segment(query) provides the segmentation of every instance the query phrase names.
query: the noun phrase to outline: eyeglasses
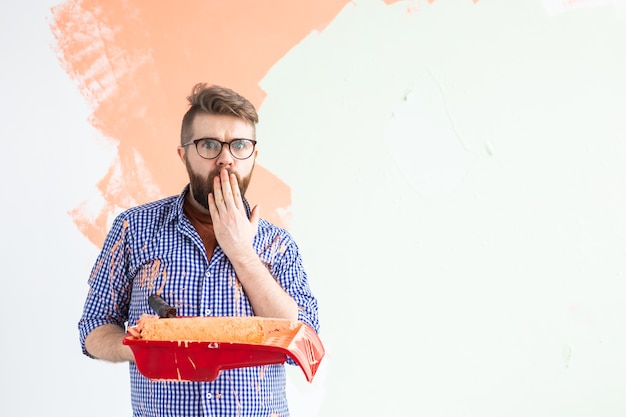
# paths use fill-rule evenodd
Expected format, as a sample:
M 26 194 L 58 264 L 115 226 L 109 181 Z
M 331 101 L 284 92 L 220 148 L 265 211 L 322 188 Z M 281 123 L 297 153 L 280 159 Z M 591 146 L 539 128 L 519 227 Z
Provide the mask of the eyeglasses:
M 244 160 L 248 158 L 253 154 L 257 141 L 249 139 L 235 139 L 229 142 L 223 142 L 213 138 L 200 138 L 185 143 L 180 146 L 185 147 L 194 144 L 199 155 L 200 156 L 205 159 L 216 159 L 220 154 L 224 145 L 227 145 L 230 152 L 233 157 L 240 160 Z

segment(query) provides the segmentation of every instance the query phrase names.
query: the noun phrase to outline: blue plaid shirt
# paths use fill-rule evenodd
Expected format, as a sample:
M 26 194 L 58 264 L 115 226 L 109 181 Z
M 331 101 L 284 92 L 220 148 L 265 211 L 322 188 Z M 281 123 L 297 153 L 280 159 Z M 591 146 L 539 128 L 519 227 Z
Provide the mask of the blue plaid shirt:
M 101 325 L 114 324 L 121 327 L 135 325 L 142 314 L 156 314 L 148 305 L 148 297 L 157 292 L 183 316 L 253 316 L 253 311 L 232 266 L 218 244 L 209 262 L 200 237 L 183 212 L 183 205 L 188 186 L 181 194 L 126 210 L 116 218 L 93 268 L 89 281 L 89 291 L 79 325 L 80 341 L 85 355 L 84 341 L 89 332 Z M 222 371 L 216 380 L 207 382 L 152 381 L 140 375 L 134 363 L 129 363 L 133 416 L 181 417 L 186 416 L 289 416 L 285 392 L 286 380 L 284 365 L 272 365 Z M 310 290 L 297 245 L 287 231 L 261 219 L 253 245 L 261 259 L 275 278 L 299 306 L 299 319 L 319 331 L 317 301 Z M 250 207 L 245 200 L 246 210 L 250 217 Z M 295 363 L 288 357 L 288 363 Z

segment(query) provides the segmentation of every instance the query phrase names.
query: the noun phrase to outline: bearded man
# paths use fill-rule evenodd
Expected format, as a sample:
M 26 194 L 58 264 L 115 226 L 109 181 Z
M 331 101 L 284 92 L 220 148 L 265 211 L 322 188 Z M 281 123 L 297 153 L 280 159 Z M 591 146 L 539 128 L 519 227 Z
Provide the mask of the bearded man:
M 143 314 L 155 314 L 147 301 L 157 290 L 171 306 L 176 306 L 179 316 L 258 316 L 302 321 L 318 332 L 319 328 L 317 302 L 311 291 L 298 247 L 289 233 L 261 218 L 258 207 L 251 208 L 245 196 L 258 153 L 256 137 L 257 111 L 248 100 L 231 89 L 202 83 L 195 85 L 188 99 L 190 107 L 183 117 L 178 154 L 189 175 L 189 183 L 180 194 L 126 210 L 115 219 L 89 278 L 89 289 L 79 327 L 80 341 L 84 354 L 104 361 L 129 363 L 133 416 L 288 416 L 285 364 L 223 370 L 213 382 L 153 381 L 143 376 L 137 369 L 132 349 L 122 343 L 127 327 L 134 326 Z M 289 357 L 286 363 L 295 364 Z

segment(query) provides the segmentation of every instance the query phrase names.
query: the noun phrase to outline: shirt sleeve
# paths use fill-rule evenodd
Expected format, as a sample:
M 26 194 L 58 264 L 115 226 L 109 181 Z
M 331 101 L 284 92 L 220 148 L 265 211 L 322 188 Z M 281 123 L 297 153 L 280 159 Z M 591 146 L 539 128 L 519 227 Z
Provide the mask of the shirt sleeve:
M 308 279 L 298 247 L 291 237 L 287 234 L 282 242 L 278 243 L 280 250 L 278 250 L 270 271 L 283 288 L 296 302 L 298 306 L 298 320 L 307 324 L 317 332 L 319 332 L 318 305 L 317 300 L 310 289 Z M 294 359 L 288 356 L 286 362 L 291 365 L 297 365 Z
M 273 275 L 285 290 L 296 302 L 298 306 L 298 319 L 312 327 L 317 332 L 319 332 L 318 303 L 310 288 L 307 274 L 304 268 L 302 258 L 297 245 L 289 236 L 282 245 L 281 255 L 273 266 L 272 271 Z
M 92 269 L 88 282 L 89 287 L 82 315 L 79 321 L 78 326 L 81 347 L 84 354 L 90 356 L 85 348 L 85 340 L 88 334 L 97 327 L 107 324 L 113 324 L 123 328 L 128 318 L 128 310 L 132 280 L 128 275 L 128 262 L 130 251 L 128 241 L 129 222 L 120 214 L 115 220 L 106 238 L 102 249 Z

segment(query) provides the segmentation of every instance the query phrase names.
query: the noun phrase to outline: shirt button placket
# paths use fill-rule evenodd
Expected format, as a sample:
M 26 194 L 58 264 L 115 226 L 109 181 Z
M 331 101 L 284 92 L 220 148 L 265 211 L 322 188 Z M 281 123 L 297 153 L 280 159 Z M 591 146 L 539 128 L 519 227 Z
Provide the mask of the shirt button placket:
M 211 285 L 209 279 L 212 276 L 208 269 L 205 272 L 205 278 L 202 293 L 201 308 L 204 309 L 204 316 L 211 316 L 213 313 L 210 302 L 210 297 L 209 291 L 211 291 Z

